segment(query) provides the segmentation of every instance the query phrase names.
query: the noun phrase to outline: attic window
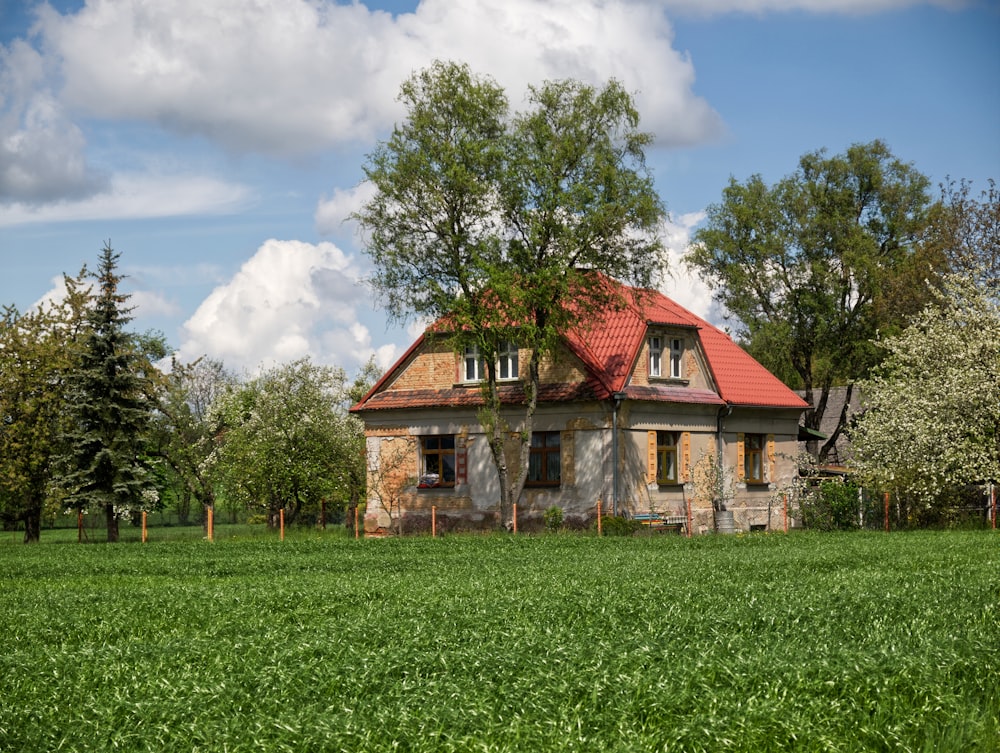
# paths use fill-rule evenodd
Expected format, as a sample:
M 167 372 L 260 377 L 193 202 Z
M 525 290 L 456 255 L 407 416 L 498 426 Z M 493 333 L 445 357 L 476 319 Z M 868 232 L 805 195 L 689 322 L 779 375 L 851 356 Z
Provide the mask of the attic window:
M 518 348 L 515 343 L 508 341 L 503 341 L 499 344 L 498 353 L 498 358 L 496 366 L 497 379 L 501 381 L 518 379 Z M 469 345 L 464 352 L 463 382 L 481 382 L 487 378 L 485 360 L 481 357 L 479 349 L 476 345 Z
M 670 340 L 670 377 L 676 379 L 682 378 L 682 365 L 683 341 L 677 337 Z
M 654 336 L 649 338 L 649 377 L 658 377 L 662 376 L 662 362 L 663 340 L 660 336 Z

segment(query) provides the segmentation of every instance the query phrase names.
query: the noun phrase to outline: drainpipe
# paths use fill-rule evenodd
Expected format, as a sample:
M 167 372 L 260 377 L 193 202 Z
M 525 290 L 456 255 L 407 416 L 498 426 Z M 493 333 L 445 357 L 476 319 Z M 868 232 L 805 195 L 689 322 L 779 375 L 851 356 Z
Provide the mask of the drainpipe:
M 618 411 L 626 396 L 626 392 L 616 392 L 612 394 L 613 404 L 612 416 L 613 420 L 612 450 L 613 456 L 613 516 L 618 517 L 619 491 L 619 464 L 618 441 Z
M 723 452 L 724 448 L 723 433 L 723 425 L 724 419 L 731 415 L 733 409 L 731 404 L 726 403 L 724 406 L 721 406 L 717 414 L 716 446 L 716 457 L 718 469 L 718 479 L 724 479 L 724 467 Z M 713 499 L 713 510 L 717 501 Z M 721 490 L 713 490 L 718 493 Z M 722 501 L 719 501 L 720 506 Z

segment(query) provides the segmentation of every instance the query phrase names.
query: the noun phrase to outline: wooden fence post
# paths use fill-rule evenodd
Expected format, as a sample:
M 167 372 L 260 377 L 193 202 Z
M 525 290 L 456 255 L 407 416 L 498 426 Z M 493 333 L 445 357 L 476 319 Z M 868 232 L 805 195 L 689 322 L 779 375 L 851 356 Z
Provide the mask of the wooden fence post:
M 207 512 L 207 537 L 210 542 L 214 541 L 214 507 L 208 507 Z
M 599 499 L 597 502 L 597 528 L 598 536 L 602 536 L 602 501 Z
M 436 505 L 432 505 L 432 537 L 436 539 Z
M 513 503 L 513 508 L 512 512 L 513 516 L 513 533 L 517 534 L 517 503 Z
M 147 512 L 142 510 L 141 517 L 142 515 L 141 524 L 141 539 L 142 543 L 147 543 L 148 536 L 147 531 Z

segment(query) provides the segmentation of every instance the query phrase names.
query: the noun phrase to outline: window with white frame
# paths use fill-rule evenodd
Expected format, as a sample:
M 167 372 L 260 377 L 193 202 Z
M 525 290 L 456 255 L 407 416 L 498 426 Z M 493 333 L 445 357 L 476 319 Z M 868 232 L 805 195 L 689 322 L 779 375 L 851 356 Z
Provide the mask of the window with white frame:
M 469 382 L 475 382 L 482 381 L 485 375 L 485 365 L 480 356 L 478 347 L 475 345 L 466 346 L 464 357 L 464 381 Z
M 497 378 L 500 380 L 510 380 L 518 378 L 518 349 L 516 344 L 510 341 L 504 341 L 500 343 L 498 361 Z
M 662 365 L 663 339 L 657 335 L 649 338 L 648 342 L 649 348 L 649 377 L 658 377 L 662 376 Z
M 516 344 L 510 341 L 502 341 L 498 347 L 497 374 L 497 380 L 514 380 L 518 378 L 518 348 Z M 487 378 L 486 364 L 480 353 L 478 346 L 472 345 L 466 347 L 464 355 L 463 382 L 480 382 Z
M 682 369 L 683 341 L 679 338 L 674 338 L 670 340 L 670 377 L 676 379 L 682 378 Z

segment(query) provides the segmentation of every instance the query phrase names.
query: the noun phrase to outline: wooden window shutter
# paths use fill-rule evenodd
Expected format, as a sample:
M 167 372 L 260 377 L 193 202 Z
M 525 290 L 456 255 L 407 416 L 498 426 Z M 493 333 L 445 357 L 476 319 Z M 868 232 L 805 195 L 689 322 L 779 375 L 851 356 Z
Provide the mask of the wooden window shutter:
M 654 483 L 657 479 L 657 431 L 647 431 L 647 475 L 646 479 L 647 483 Z
M 775 481 L 776 468 L 775 441 L 774 434 L 768 434 L 766 438 L 767 442 L 767 470 L 766 481 L 771 482 Z
M 744 433 L 737 433 L 737 451 L 736 472 L 737 482 L 745 482 L 745 437 Z
M 683 432 L 681 435 L 681 449 L 680 466 L 678 474 L 678 480 L 685 482 L 689 481 L 689 475 L 691 464 L 691 437 L 690 432 Z

